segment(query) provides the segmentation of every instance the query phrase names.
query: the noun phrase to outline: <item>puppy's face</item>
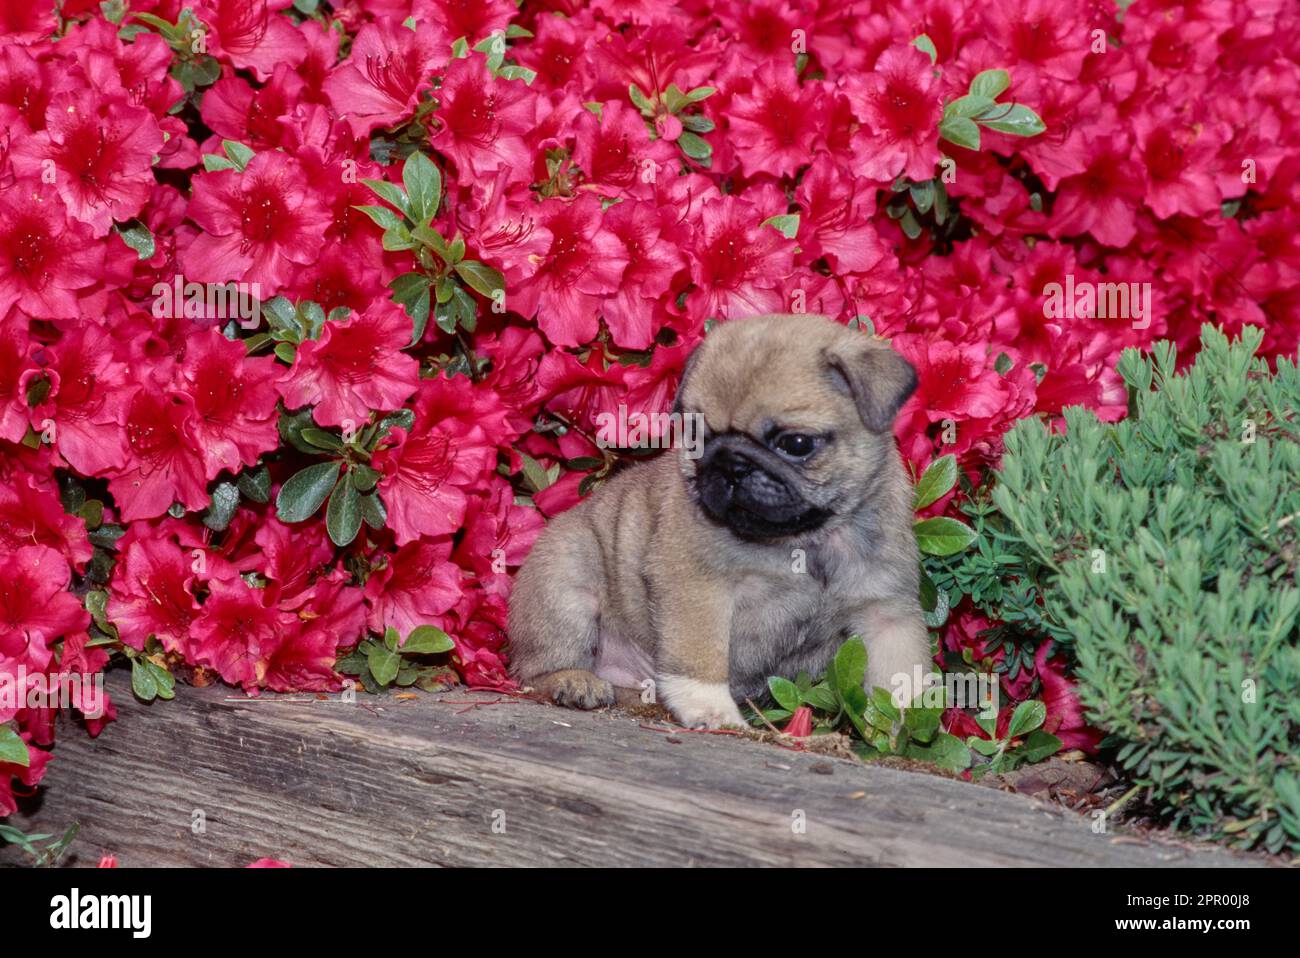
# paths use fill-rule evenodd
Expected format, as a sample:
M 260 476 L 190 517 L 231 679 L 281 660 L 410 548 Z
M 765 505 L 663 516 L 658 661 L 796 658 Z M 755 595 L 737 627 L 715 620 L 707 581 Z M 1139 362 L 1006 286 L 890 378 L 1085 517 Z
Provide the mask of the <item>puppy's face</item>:
M 891 429 L 896 412 L 917 385 L 913 368 L 886 345 L 822 316 L 792 315 L 737 320 L 718 326 L 690 357 L 675 405 L 683 413 L 701 415 L 705 426 L 703 453 L 698 459 L 682 458 L 682 469 L 694 497 L 707 516 L 745 540 L 770 541 L 809 534 L 858 509 L 872 494 L 886 457 L 895 456 Z

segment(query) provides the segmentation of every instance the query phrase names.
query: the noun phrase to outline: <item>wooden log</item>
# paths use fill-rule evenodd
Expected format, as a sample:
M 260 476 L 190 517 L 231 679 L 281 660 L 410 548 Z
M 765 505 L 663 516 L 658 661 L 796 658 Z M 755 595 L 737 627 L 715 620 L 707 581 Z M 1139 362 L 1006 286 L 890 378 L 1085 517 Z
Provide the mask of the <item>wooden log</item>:
M 241 866 L 266 856 L 300 865 L 764 865 L 1111 866 L 1255 864 L 1259 860 L 1219 850 L 1150 844 L 1091 831 L 1089 819 L 1028 798 L 943 777 L 789 750 L 723 735 L 646 730 L 641 720 L 621 712 L 581 713 L 464 689 L 405 700 L 359 694 L 355 703 L 306 695 L 246 698 L 225 688 L 180 688 L 174 701 L 145 705 L 132 698 L 124 673 L 114 672 L 107 683 L 120 715 L 97 739 L 65 727 L 39 798 L 10 822 L 24 830 L 59 833 L 75 820 L 82 826 L 65 863 L 90 866 L 111 852 L 123 866 Z M 11 847 L 1 854 L 8 864 L 21 859 Z

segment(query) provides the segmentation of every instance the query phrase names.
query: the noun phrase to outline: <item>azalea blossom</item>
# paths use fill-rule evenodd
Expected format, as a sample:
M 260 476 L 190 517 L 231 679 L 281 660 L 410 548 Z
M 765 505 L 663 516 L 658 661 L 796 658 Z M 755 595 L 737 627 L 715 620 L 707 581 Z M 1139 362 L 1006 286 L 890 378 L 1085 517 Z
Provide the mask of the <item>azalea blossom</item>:
M 323 425 L 342 425 L 347 419 L 361 424 L 372 410 L 395 410 L 416 390 L 418 363 L 400 350 L 410 339 L 410 319 L 391 302 L 379 301 L 360 313 L 325 323 L 320 339 L 304 342 L 297 350 L 293 367 L 280 375 L 280 392 L 290 409 L 313 404 L 315 420 Z
M 286 285 L 296 268 L 316 261 L 330 217 L 317 196 L 308 189 L 305 171 L 299 162 L 283 154 L 269 151 L 255 154 L 244 171 L 221 170 L 196 177 L 188 215 L 202 229 L 179 255 L 186 277 L 216 284 L 239 280 L 260 285 L 261 293 L 268 298 Z

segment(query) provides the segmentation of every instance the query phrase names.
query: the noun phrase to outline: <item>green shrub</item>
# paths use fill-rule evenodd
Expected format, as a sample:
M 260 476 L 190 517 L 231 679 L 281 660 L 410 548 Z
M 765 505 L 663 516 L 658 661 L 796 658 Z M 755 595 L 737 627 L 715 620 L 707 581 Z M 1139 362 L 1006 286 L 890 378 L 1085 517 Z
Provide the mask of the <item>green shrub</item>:
M 1172 824 L 1243 847 L 1300 851 L 1300 596 L 1296 584 L 1300 545 L 1300 374 L 1295 363 L 1279 359 L 1275 375 L 1255 354 L 1263 333 L 1248 326 L 1236 342 L 1206 325 L 1196 363 L 1180 375 L 1171 343 L 1158 343 L 1149 357 L 1127 349 L 1117 365 L 1130 393 L 1130 417 L 1108 425 L 1081 408 L 1065 410 L 1065 431 L 1050 432 L 1038 421 L 1021 422 L 1006 436 L 1006 451 L 990 492 L 966 508 L 982 541 L 979 549 L 952 559 L 934 578 L 955 603 L 968 594 L 978 608 L 1009 621 L 998 637 L 1023 658 L 1040 642 L 1052 638 L 1076 659 L 1081 701 L 1136 785 L 1144 786 Z

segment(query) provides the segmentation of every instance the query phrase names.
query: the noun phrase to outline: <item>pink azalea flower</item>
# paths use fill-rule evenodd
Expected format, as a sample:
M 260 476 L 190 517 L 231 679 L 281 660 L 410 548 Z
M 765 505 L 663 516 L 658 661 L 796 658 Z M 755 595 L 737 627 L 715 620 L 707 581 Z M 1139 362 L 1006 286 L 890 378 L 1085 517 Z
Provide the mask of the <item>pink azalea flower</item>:
M 501 166 L 511 169 L 527 169 L 529 158 L 522 136 L 534 125 L 533 101 L 522 84 L 493 78 L 488 71 L 485 61 L 477 55 L 451 60 L 438 92 L 439 108 L 436 115 L 441 126 L 431 137 L 432 146 L 454 159 L 464 175 L 490 176 Z
M 56 344 L 43 350 L 41 373 L 49 382 L 45 400 L 32 410 L 32 421 L 42 429 L 45 423 L 53 424 L 52 444 L 63 461 L 85 476 L 99 475 L 124 465 L 127 453 L 124 427 L 130 398 L 136 387 L 127 379 L 126 364 L 114 358 L 115 347 L 111 337 L 99 325 L 83 324 L 70 331 Z M 26 382 L 30 385 L 33 377 L 29 374 Z
M 86 630 L 91 619 L 78 599 L 67 590 L 71 577 L 71 569 L 66 559 L 58 552 L 46 545 L 24 545 L 11 553 L 8 561 L 0 565 L 0 660 L 26 654 L 29 650 L 41 667 L 50 660 L 46 645 L 65 635 Z
M 105 255 L 104 245 L 95 243 L 87 225 L 66 215 L 62 203 L 34 180 L 24 180 L 0 192 L 0 314 L 7 313 L 16 302 L 33 318 L 76 318 L 79 308 L 78 294 L 95 284 L 102 277 Z
M 217 283 L 241 281 L 260 284 L 262 298 L 268 299 L 288 283 L 294 270 L 317 260 L 330 217 L 314 193 L 308 190 L 305 172 L 298 161 L 279 152 L 256 153 L 244 171 L 222 170 L 196 176 L 188 215 L 202 230 L 179 255 L 186 279 Z
M 376 128 L 396 125 L 414 113 L 420 92 L 431 85 L 433 72 L 448 61 L 452 39 L 439 22 L 423 22 L 413 31 L 394 20 L 382 19 L 362 27 L 356 34 L 349 57 L 337 65 L 324 84 L 324 91 L 340 117 L 348 121 L 355 136 L 364 137 Z
M 535 274 L 517 289 L 508 291 L 509 307 L 523 316 L 538 314 L 538 325 L 553 344 L 574 346 L 587 342 L 596 335 L 603 296 L 615 292 L 628 260 L 623 246 L 604 224 L 600 200 L 588 192 L 571 201 L 550 201 L 541 206 L 541 222 L 551 235 L 550 246 L 539 262 Z
M 265 357 L 250 358 L 241 342 L 228 340 L 213 328 L 187 340 L 184 359 L 178 369 L 178 387 L 193 401 L 194 415 L 191 428 L 204 457 L 207 478 L 214 478 L 223 469 L 235 474 L 244 466 L 254 465 L 262 453 L 274 449 L 279 443 L 276 405 L 279 395 L 275 385 L 277 366 L 272 359 Z
M 381 633 L 391 625 L 404 638 L 418 625 L 439 623 L 443 615 L 459 601 L 462 595 L 461 571 L 449 558 L 449 547 L 424 540 L 417 540 L 402 546 L 389 558 L 386 566 L 372 573 L 366 584 L 365 592 L 369 610 L 367 623 L 372 632 Z
M 89 225 L 95 238 L 105 236 L 114 221 L 123 222 L 138 215 L 155 184 L 151 159 L 162 147 L 165 138 L 150 112 L 132 106 L 124 96 L 108 98 L 98 91 L 80 90 L 55 95 L 48 104 L 46 129 L 20 142 L 13 155 L 17 170 L 38 179 L 46 172 L 46 160 L 53 165 L 55 187 L 71 216 Z
M 627 262 L 616 292 L 604 301 L 603 314 L 615 343 L 630 349 L 645 349 L 653 340 L 662 302 L 678 272 L 686 267 L 684 258 L 674 244 L 665 241 L 663 235 L 665 214 L 651 203 L 628 200 L 614 206 L 605 213 L 604 225 L 623 245 Z
M 402 309 L 388 300 L 379 300 L 362 312 L 353 314 L 346 319 L 326 322 L 320 339 L 306 341 L 299 346 L 292 368 L 283 374 L 278 383 L 287 408 L 314 405 L 314 418 L 322 425 L 342 425 L 347 419 L 361 425 L 372 411 L 396 410 L 415 391 L 418 381 L 418 361 L 401 351 L 411 338 L 411 320 Z
M 743 172 L 748 176 L 763 172 L 779 175 L 793 173 L 810 159 L 814 139 L 818 133 L 821 115 L 818 105 L 823 100 L 815 89 L 801 88 L 792 60 L 769 59 L 756 72 L 752 92 L 735 96 L 726 114 Z
M 22 472 L 0 485 L 0 552 L 11 554 L 25 545 L 41 544 L 57 550 L 77 571 L 83 571 L 93 554 L 85 523 L 80 517 L 66 512 L 53 485 L 43 487 L 32 473 Z
M 276 2 L 273 10 L 267 0 L 209 0 L 199 4 L 197 13 L 209 30 L 209 51 L 219 58 L 228 60 L 233 66 L 250 69 L 259 80 L 265 80 L 277 64 L 297 65 L 305 56 L 305 45 L 291 21 L 276 12 L 289 4 Z
M 495 448 L 487 443 L 480 428 L 457 423 L 431 425 L 418 422 L 411 433 L 397 427 L 390 432 L 392 443 L 375 453 L 371 464 L 382 473 L 378 488 L 388 513 L 388 526 L 393 530 L 399 547 L 422 536 L 450 535 L 462 526 L 467 506 L 467 489 L 475 489 L 495 463 Z
M 27 432 L 29 420 L 27 394 L 30 372 L 37 368 L 32 358 L 33 347 L 29 332 L 29 318 L 16 308 L 11 307 L 8 312 L 0 321 L 0 438 L 10 442 L 19 442 Z
M 109 487 L 124 521 L 156 517 L 166 512 L 174 502 L 179 502 L 187 509 L 201 509 L 209 503 L 203 454 L 191 427 L 193 404 L 181 395 L 163 395 L 151 390 L 141 390 L 135 394 L 128 408 L 125 426 L 128 447 L 125 466 L 108 471 Z
M 805 257 L 810 261 L 824 255 L 834 270 L 841 272 L 867 272 L 885 259 L 889 251 L 870 222 L 874 216 L 874 189 L 865 181 L 857 179 L 829 160 L 818 158 L 804 175 L 796 195 L 804 211 L 799 223 L 799 240 Z
M 912 46 L 891 47 L 881 55 L 871 73 L 845 86 L 855 115 L 866 125 L 856 147 L 859 162 L 855 172 L 869 179 L 884 182 L 891 181 L 901 173 L 918 182 L 930 179 L 939 158 L 938 124 L 943 112 L 939 86 L 927 55 Z
M 700 290 L 689 301 L 693 314 L 702 320 L 709 317 L 727 318 L 786 311 L 788 307 L 777 289 L 780 281 L 792 268 L 794 244 L 771 226 L 762 224 L 763 216 L 746 200 L 732 196 L 722 196 L 705 201 L 701 209 L 700 224 L 689 259 L 692 279 Z
M 148 638 L 156 636 L 170 652 L 180 648 L 201 609 L 193 594 L 194 566 L 199 558 L 187 554 L 169 537 L 152 534 L 146 527 L 138 526 L 142 533 L 126 546 L 110 585 L 106 616 L 117 626 L 122 642 L 134 648 L 142 650 Z
M 192 624 L 182 646 L 188 660 L 213 669 L 228 683 L 241 686 L 248 692 L 261 686 L 267 674 L 269 654 L 280 647 L 286 623 L 277 608 L 268 604 L 266 590 L 252 588 L 241 578 L 212 580 L 210 594 L 204 603 L 200 614 Z

